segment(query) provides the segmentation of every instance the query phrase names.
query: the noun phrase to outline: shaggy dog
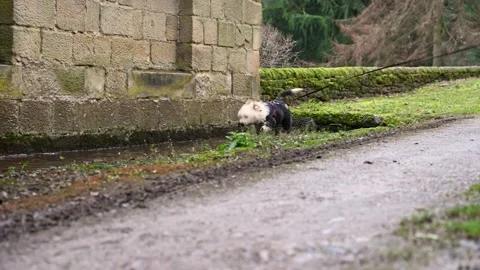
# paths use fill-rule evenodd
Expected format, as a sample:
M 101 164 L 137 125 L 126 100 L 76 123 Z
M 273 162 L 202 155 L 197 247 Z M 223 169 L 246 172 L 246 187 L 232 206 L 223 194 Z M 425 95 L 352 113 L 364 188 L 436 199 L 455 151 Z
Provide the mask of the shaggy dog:
M 296 94 L 304 90 L 303 88 L 295 88 L 281 92 L 275 100 L 269 102 L 248 100 L 241 108 L 238 113 L 239 125 L 241 127 L 253 125 L 256 129 L 256 133 L 259 134 L 261 130 L 268 131 L 273 129 L 276 135 L 278 135 L 280 127 L 281 128 L 288 133 L 292 130 L 292 115 L 287 105 L 284 101 L 284 97 Z

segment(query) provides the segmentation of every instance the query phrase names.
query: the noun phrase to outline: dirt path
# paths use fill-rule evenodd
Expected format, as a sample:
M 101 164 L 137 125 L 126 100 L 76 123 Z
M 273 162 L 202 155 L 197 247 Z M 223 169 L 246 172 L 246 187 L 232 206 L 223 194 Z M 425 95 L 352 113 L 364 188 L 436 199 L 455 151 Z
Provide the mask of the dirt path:
M 148 203 L 146 209 L 113 212 L 99 220 L 93 218 L 85 220 L 65 229 L 58 228 L 24 238 L 14 243 L 1 243 L 0 248 L 0 269 L 324 269 L 347 268 L 380 238 L 389 237 L 402 217 L 409 215 L 417 208 L 438 205 L 453 195 L 464 191 L 480 179 L 480 119 L 470 119 L 451 123 L 439 128 L 414 132 L 345 150 L 333 151 L 320 160 L 265 169 L 262 173 L 229 176 L 237 181 L 222 181 L 216 184 L 201 184 L 179 192 L 170 198 L 164 197 Z

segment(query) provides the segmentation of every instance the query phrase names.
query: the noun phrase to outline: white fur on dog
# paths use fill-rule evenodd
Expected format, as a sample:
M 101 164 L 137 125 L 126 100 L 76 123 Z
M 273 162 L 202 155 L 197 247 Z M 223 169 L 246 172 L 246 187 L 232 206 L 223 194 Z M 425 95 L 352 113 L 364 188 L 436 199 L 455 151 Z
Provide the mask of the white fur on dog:
M 265 102 L 248 100 L 240 109 L 238 113 L 238 118 L 240 123 L 244 125 L 250 125 L 263 123 L 270 112 L 270 108 L 264 103 Z

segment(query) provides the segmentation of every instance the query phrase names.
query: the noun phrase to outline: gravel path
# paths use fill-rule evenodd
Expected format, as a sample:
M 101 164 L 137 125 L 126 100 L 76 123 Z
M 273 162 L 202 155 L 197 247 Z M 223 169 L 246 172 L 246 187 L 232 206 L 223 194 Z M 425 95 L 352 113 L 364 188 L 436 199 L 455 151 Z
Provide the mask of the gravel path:
M 413 213 L 416 208 L 439 205 L 453 195 L 464 191 L 472 184 L 480 181 L 480 119 L 469 119 L 451 123 L 439 128 L 417 131 L 348 149 L 333 151 L 319 160 L 265 169 L 262 173 L 229 175 L 237 180 L 201 184 L 181 191 L 170 197 L 165 196 L 147 203 L 147 209 L 121 210 L 103 217 L 84 219 L 69 228 L 57 228 L 0 245 L 0 269 L 215 269 L 329 269 L 346 268 L 375 243 L 377 238 L 388 237 L 397 226 L 400 219 Z

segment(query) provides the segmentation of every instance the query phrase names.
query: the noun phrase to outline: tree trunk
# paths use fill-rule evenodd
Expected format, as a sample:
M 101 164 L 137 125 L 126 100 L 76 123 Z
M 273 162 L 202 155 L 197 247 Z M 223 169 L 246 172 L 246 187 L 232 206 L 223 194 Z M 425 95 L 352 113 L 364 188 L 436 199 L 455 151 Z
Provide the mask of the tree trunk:
M 435 0 L 435 6 L 434 15 L 435 23 L 433 31 L 433 56 L 435 56 L 439 55 L 443 53 L 443 41 L 442 39 L 444 30 L 443 28 L 444 0 Z M 440 58 L 435 58 L 434 57 L 432 66 L 442 66 L 443 64 L 443 60 L 440 56 Z

